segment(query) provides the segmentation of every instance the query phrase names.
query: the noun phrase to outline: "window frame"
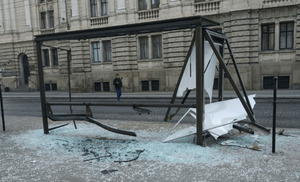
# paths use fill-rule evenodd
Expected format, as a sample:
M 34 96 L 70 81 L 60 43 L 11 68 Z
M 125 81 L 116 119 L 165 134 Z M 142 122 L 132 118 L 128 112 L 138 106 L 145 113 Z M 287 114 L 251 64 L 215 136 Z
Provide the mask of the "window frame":
M 112 60 L 112 53 L 111 44 L 111 40 L 103 40 L 102 43 L 102 48 L 103 62 L 111 62 Z
M 101 16 L 107 16 L 108 14 L 108 0 L 101 0 Z
M 90 0 L 90 16 L 93 17 L 98 17 L 99 15 L 98 6 L 98 2 L 97 4 L 98 0 Z
M 295 27 L 294 21 L 290 21 L 286 22 L 280 22 L 279 25 L 279 49 L 282 50 L 289 50 L 294 49 L 294 25 Z M 284 35 L 285 42 L 285 46 L 283 48 L 282 45 L 282 36 Z M 288 30 L 288 24 L 292 24 L 292 30 Z M 286 30 L 282 31 L 282 27 L 280 26 L 285 25 L 285 29 Z M 288 47 L 289 44 L 288 41 L 291 41 L 291 47 Z M 289 38 L 289 32 L 291 35 L 291 40 L 287 39 Z
M 261 50 L 264 51 L 271 51 L 275 50 L 275 23 L 269 23 L 267 24 L 261 24 Z M 265 40 L 264 38 L 268 39 L 266 40 L 267 44 L 267 48 L 264 47 Z M 270 37 L 272 36 L 273 41 L 272 44 L 272 48 L 271 46 Z M 267 31 L 265 33 L 264 31 L 264 27 L 267 27 Z M 270 27 L 273 26 L 273 31 L 270 31 Z
M 149 9 L 148 8 L 148 0 L 138 0 L 138 10 L 141 11 Z
M 46 12 L 40 12 L 40 18 L 41 20 L 40 24 L 41 28 L 40 26 L 41 29 L 46 29 L 47 27 L 47 23 L 46 19 L 47 21 Z
M 151 9 L 154 9 L 159 8 L 160 4 L 160 0 L 151 0 Z
M 58 59 L 57 48 L 52 48 L 50 49 L 51 55 L 52 60 L 51 58 L 52 63 L 52 66 L 58 66 Z
M 101 51 L 100 42 L 98 41 L 93 41 L 95 42 L 91 42 L 92 54 L 92 62 L 95 63 L 101 63 Z M 97 59 L 94 58 L 96 58 L 95 56 L 96 54 L 94 53 L 97 53 Z M 97 45 L 96 47 L 93 45 Z
M 163 42 L 162 35 L 160 34 L 154 34 L 152 35 L 143 35 L 138 37 L 138 50 L 139 60 L 149 60 L 162 59 L 163 57 Z
M 46 67 L 50 67 L 50 60 L 49 49 L 42 49 L 43 61 L 43 66 Z
M 48 12 L 48 18 L 49 28 L 54 28 L 55 24 L 54 19 L 54 12 L 55 11 L 51 10 L 49 11 Z
M 139 44 L 139 57 L 141 60 L 145 60 L 150 59 L 149 52 L 149 37 L 147 36 L 140 36 L 139 38 L 138 36 Z
M 151 44 L 152 50 L 151 49 L 152 56 L 151 54 L 152 58 L 153 59 L 161 59 L 162 57 L 162 35 L 151 35 Z M 160 41 L 156 41 L 156 37 L 158 40 Z

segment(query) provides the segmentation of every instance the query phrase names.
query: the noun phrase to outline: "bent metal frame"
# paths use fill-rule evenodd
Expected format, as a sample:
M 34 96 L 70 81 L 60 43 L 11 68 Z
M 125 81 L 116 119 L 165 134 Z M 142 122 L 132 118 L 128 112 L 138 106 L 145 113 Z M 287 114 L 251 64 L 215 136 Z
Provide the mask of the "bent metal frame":
M 204 107 L 205 103 L 204 92 L 204 39 L 208 40 L 219 61 L 220 68 L 222 68 L 219 75 L 219 100 L 223 100 L 223 82 L 224 72 L 227 74 L 230 82 L 238 96 L 250 119 L 252 124 L 266 130 L 265 128 L 256 124 L 253 112 L 249 106 L 249 102 L 244 100 L 223 60 L 222 56 L 214 45 L 212 36 L 226 40 L 227 46 L 230 51 L 230 54 L 235 66 L 236 64 L 227 38 L 222 34 L 207 30 L 206 28 L 219 25 L 218 23 L 199 16 L 195 16 L 191 17 L 181 18 L 142 23 L 124 25 L 109 27 L 75 31 L 63 32 L 58 33 L 37 35 L 34 39 L 36 43 L 37 58 L 39 79 L 39 84 L 44 133 L 48 134 L 50 130 L 57 128 L 49 128 L 48 122 L 48 118 L 52 120 L 84 120 L 93 123 L 110 131 L 127 135 L 136 136 L 134 132 L 119 130 L 102 124 L 93 118 L 90 106 L 133 106 L 133 108 L 143 110 L 141 107 L 167 107 L 168 111 L 165 119 L 166 121 L 171 107 L 184 108 L 196 108 L 197 112 L 196 126 L 197 136 L 197 144 L 203 146 L 203 128 L 202 124 L 204 119 Z M 76 40 L 109 37 L 116 37 L 121 36 L 142 34 L 146 33 L 172 31 L 182 29 L 194 29 L 194 36 L 191 45 L 192 46 L 195 41 L 196 47 L 196 105 L 178 104 L 174 104 L 179 83 L 177 83 L 177 87 L 174 93 L 172 100 L 170 104 L 123 104 L 101 103 L 86 103 L 70 102 L 65 102 L 47 103 L 46 99 L 44 83 L 44 75 L 42 63 L 42 55 L 41 50 L 44 42 L 58 40 Z M 51 109 L 51 105 L 64 105 L 68 106 L 79 105 L 86 106 L 86 113 L 77 115 L 75 114 L 57 115 L 53 114 Z M 185 65 L 191 53 L 191 48 L 184 63 Z M 246 91 L 242 86 L 246 99 Z M 70 63 L 69 56 L 68 57 L 68 64 Z M 182 75 L 181 73 L 179 80 L 181 79 Z M 239 75 L 238 71 L 236 66 L 236 70 Z M 240 81 L 242 83 L 239 76 Z

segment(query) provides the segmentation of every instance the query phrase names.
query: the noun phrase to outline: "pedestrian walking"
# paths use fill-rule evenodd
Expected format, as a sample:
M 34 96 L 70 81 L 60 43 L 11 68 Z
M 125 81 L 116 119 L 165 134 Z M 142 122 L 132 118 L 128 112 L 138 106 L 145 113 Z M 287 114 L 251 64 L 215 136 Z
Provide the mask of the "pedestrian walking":
M 120 102 L 120 98 L 122 94 L 122 81 L 120 77 L 119 78 L 119 74 L 116 74 L 116 76 L 113 81 L 113 85 L 114 84 L 117 96 L 117 100 L 118 104 Z

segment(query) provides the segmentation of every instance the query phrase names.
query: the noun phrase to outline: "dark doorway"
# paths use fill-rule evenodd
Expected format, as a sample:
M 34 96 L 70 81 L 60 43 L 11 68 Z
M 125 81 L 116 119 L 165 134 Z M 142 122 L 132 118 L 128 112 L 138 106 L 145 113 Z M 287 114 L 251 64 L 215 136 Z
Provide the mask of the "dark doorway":
M 22 66 L 23 70 L 22 75 L 22 83 L 26 85 L 28 85 L 29 81 L 28 79 L 30 75 L 29 64 L 27 55 L 23 55 L 22 58 Z

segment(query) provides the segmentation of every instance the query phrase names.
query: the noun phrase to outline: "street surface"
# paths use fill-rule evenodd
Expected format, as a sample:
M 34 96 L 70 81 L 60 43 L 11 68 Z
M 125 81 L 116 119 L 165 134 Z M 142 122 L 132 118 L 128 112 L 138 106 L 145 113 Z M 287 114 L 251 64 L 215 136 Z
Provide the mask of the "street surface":
M 93 113 L 93 117 L 97 119 L 121 120 L 132 121 L 144 121 L 163 122 L 167 108 L 146 108 L 152 110 L 151 114 L 142 114 L 140 115 L 130 107 L 121 107 L 93 106 L 91 109 Z M 41 116 L 41 112 L 40 97 L 8 97 L 4 99 L 4 111 L 5 115 L 24 116 L 28 116 L 32 117 Z M 300 98 L 294 99 L 277 99 L 277 111 L 276 115 L 277 121 L 277 127 L 294 128 L 300 128 L 300 114 L 299 110 L 300 106 Z M 254 106 L 254 111 L 257 123 L 267 127 L 271 127 L 273 119 L 273 100 L 270 98 L 257 98 L 255 108 Z M 137 98 L 133 100 L 132 98 L 122 98 L 120 103 L 132 103 L 151 104 L 155 103 L 168 104 L 171 100 L 168 98 Z M 72 101 L 79 102 L 103 102 L 116 103 L 116 99 L 107 97 L 109 98 L 73 98 Z M 54 113 L 59 114 L 71 112 L 69 106 L 54 106 L 52 109 Z M 186 108 L 182 108 L 178 114 L 170 121 L 176 123 L 186 111 Z M 68 98 L 56 98 L 52 97 L 47 99 L 48 102 L 68 102 Z M 85 107 L 73 106 L 72 109 L 74 113 L 85 113 Z M 187 116 L 182 122 L 194 122 L 194 118 Z M 196 100 L 190 99 L 185 103 L 194 104 Z M 174 108 L 171 113 L 175 111 Z

